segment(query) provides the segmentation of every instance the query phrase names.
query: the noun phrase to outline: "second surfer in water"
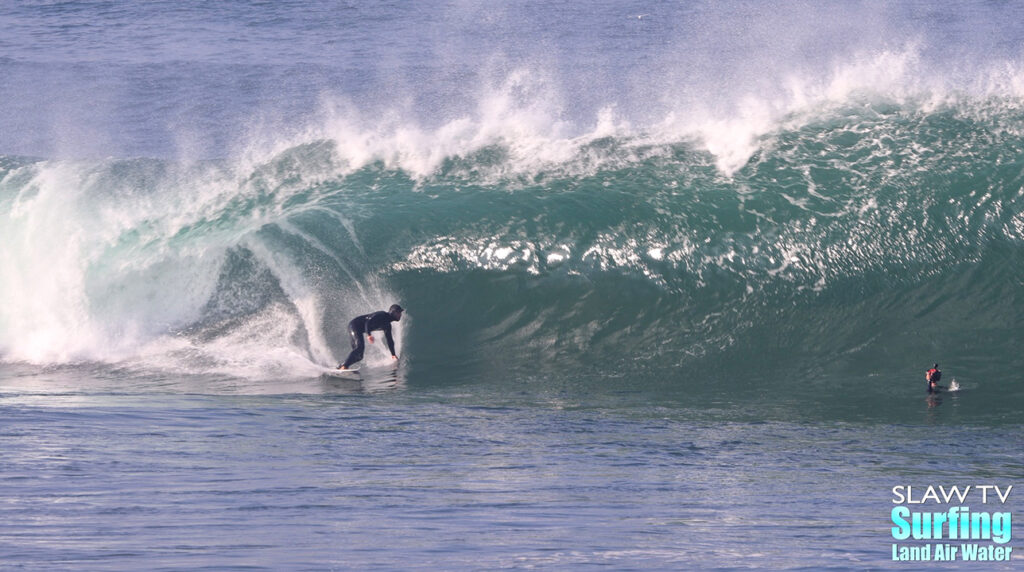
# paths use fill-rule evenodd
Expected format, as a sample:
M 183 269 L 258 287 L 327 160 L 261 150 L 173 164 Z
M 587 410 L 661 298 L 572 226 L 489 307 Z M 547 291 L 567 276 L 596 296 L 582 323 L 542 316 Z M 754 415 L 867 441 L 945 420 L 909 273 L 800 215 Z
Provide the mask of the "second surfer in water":
M 928 392 L 933 393 L 939 391 L 940 387 L 936 384 L 941 378 L 941 371 L 937 368 L 939 367 L 936 362 L 931 369 L 927 370 L 926 375 L 926 380 L 928 384 Z

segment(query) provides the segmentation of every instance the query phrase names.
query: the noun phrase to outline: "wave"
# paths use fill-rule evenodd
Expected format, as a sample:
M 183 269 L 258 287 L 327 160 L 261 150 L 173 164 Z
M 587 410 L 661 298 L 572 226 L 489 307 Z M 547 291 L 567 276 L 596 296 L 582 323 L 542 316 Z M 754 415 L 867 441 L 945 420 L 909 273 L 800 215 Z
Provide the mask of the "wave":
M 517 99 L 527 80 L 514 75 L 470 117 L 450 121 L 433 130 L 396 118 L 361 119 L 352 109 L 335 108 L 321 126 L 258 146 L 231 161 L 0 159 L 0 299 L 0 355 L 4 361 L 49 364 L 92 362 L 127 364 L 146 370 L 268 378 L 294 375 L 340 361 L 346 352 L 344 327 L 350 317 L 401 302 L 409 311 L 399 330 L 399 345 L 423 367 L 503 377 L 548 371 L 637 371 L 670 385 L 687 376 L 742 381 L 752 369 L 804 381 L 899 372 L 941 359 L 962 363 L 978 376 L 1005 377 L 1022 366 L 1012 341 L 1020 338 L 1024 204 L 1020 99 L 1002 88 L 971 97 L 863 96 L 859 90 L 878 76 L 860 72 L 855 88 L 839 73 L 814 96 L 792 95 L 785 105 L 762 101 L 726 124 L 674 116 L 639 128 L 605 108 L 589 128 L 576 133 L 529 97 Z

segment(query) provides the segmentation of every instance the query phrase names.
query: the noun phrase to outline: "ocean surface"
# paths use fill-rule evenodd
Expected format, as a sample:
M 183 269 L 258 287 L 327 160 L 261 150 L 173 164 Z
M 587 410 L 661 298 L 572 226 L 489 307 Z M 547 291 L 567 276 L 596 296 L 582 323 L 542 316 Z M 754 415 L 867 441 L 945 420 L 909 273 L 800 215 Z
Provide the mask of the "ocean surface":
M 894 487 L 914 487 L 911 510 L 944 513 L 953 506 L 1024 516 L 1024 6 L 1011 2 L 589 2 L 37 1 L 0 4 L 0 570 L 63 570 L 924 569 L 1017 569 L 1024 559 L 1023 530 L 1006 543 L 973 537 L 979 545 L 1015 548 L 1000 562 L 898 560 L 895 545 L 934 548 L 941 539 L 895 540 Z M 407 312 L 396 328 L 397 366 L 379 342 L 368 347 L 359 377 L 324 375 L 348 355 L 347 321 L 398 302 Z M 921 496 L 928 487 L 974 487 L 965 504 Z M 927 394 L 923 373 L 937 361 L 953 391 Z M 980 497 L 982 485 L 1012 493 Z

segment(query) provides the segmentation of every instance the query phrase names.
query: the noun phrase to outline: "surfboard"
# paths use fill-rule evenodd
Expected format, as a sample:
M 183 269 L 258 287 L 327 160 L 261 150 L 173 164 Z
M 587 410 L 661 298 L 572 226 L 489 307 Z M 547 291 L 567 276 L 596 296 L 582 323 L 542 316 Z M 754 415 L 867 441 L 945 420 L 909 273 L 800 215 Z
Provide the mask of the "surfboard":
M 326 368 L 322 371 L 322 375 L 332 377 L 351 379 L 355 379 L 360 377 L 359 368 L 354 369 L 342 370 L 331 368 Z

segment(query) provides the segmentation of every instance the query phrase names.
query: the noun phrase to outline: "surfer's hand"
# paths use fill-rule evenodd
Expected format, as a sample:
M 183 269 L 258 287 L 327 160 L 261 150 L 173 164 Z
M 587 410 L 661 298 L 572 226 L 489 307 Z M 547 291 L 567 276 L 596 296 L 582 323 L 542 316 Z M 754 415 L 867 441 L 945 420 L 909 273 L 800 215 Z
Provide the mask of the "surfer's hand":
M 374 343 L 374 338 L 371 334 L 370 336 L 369 334 L 368 339 L 371 344 Z
M 398 357 L 394 355 L 392 356 L 393 360 L 398 360 Z

